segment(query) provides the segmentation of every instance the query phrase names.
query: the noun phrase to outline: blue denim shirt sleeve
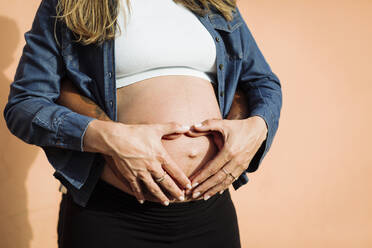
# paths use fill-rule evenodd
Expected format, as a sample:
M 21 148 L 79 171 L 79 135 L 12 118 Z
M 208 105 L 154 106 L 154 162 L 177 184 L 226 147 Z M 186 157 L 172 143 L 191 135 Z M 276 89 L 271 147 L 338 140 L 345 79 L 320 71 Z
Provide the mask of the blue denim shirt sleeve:
M 36 145 L 42 147 L 46 153 L 53 153 L 59 155 L 54 157 L 65 158 L 63 159 L 51 161 L 52 156 L 48 157 L 55 169 L 66 175 L 68 180 L 76 187 L 81 187 L 88 173 L 87 169 L 80 168 L 80 171 L 84 171 L 85 175 L 71 172 L 71 166 L 66 166 L 66 161 L 80 153 L 83 156 L 93 157 L 93 154 L 83 154 L 83 137 L 89 123 L 93 118 L 78 114 L 65 107 L 56 104 L 55 102 L 59 96 L 60 92 L 60 83 L 61 79 L 64 75 L 64 66 L 60 48 L 55 39 L 55 31 L 54 33 L 56 10 L 56 0 L 43 0 L 38 9 L 31 28 L 25 35 L 26 44 L 19 62 L 13 82 L 10 87 L 10 92 L 8 100 L 4 110 L 4 115 L 8 128 L 13 134 L 27 143 Z
M 240 75 L 239 82 L 248 99 L 249 117 L 254 116 L 259 116 L 263 118 L 266 124 L 268 130 L 267 137 L 258 150 L 251 161 L 246 171 L 249 172 L 255 172 L 270 148 L 277 130 L 282 106 L 282 96 L 281 83 L 277 75 L 273 73 L 270 67 L 259 48 L 245 21 L 244 20 L 241 28 L 244 51 L 245 51 L 242 66 L 242 70 Z

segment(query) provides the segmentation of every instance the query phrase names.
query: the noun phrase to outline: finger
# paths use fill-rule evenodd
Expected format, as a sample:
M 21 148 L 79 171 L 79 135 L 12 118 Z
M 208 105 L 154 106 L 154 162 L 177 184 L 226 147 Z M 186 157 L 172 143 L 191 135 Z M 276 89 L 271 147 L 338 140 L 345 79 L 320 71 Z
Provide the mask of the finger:
M 194 124 L 192 127 L 193 130 L 200 131 L 216 131 L 221 132 L 225 137 L 222 123 L 226 120 L 216 119 L 208 119 L 200 123 Z
M 226 180 L 227 177 L 232 177 L 227 174 L 221 169 L 212 176 L 199 185 L 193 191 L 192 197 L 195 198 L 201 195 L 202 195 L 210 189 L 221 183 Z M 228 164 L 223 167 L 225 168 L 229 168 L 233 162 L 229 162 Z M 228 170 L 226 169 L 225 169 L 226 171 Z
M 196 187 L 199 184 L 204 181 L 208 178 L 213 175 L 232 159 L 231 153 L 225 148 L 222 148 L 215 157 L 211 160 L 203 167 L 202 167 L 198 173 L 193 175 L 191 179 L 192 185 L 192 187 Z
M 176 122 L 168 122 L 170 123 L 161 124 L 157 124 L 159 129 L 160 134 L 163 136 L 168 134 L 179 133 L 183 133 L 187 132 L 190 128 L 190 126 L 184 125 L 182 125 Z
M 127 186 L 127 188 L 130 188 L 130 185 L 128 181 L 120 172 L 116 167 L 116 166 L 108 162 L 107 164 L 108 166 L 114 174 L 121 182 Z
M 171 200 L 175 200 L 170 198 L 171 196 L 172 198 L 174 197 L 181 201 L 184 201 L 185 197 L 184 195 L 184 191 L 180 190 L 176 183 L 173 180 L 168 174 L 167 172 L 165 175 L 164 181 L 163 179 L 159 184 L 170 193 L 170 196 L 167 197 L 171 199 Z
M 144 193 L 137 180 L 132 174 L 126 173 L 124 174 L 126 175 L 130 175 L 127 179 L 124 175 L 118 168 L 115 164 L 114 160 L 110 157 L 105 156 L 107 157 L 104 158 L 108 161 L 108 165 L 113 172 L 127 188 L 130 188 L 138 201 L 142 204 L 143 204 L 145 200 Z
M 150 173 L 143 173 L 141 177 L 140 178 L 146 186 L 149 192 L 159 200 L 163 205 L 168 206 L 169 204 L 169 200 L 159 186 L 154 180 Z
M 160 162 L 169 175 L 181 185 L 183 189 L 191 189 L 191 182 L 190 180 L 181 169 L 173 160 L 165 150 L 163 150 L 162 155 L 161 159 L 160 157 Z
M 208 200 L 210 197 L 214 195 L 218 192 L 220 192 L 221 195 L 223 192 L 224 190 L 228 189 L 228 188 L 232 183 L 234 180 L 231 176 L 227 176 L 225 180 L 224 180 L 219 184 L 218 184 L 211 188 L 207 191 L 205 192 L 203 198 L 205 199 L 203 200 Z M 222 193 L 221 192 L 222 190 Z
M 191 129 L 184 134 L 187 136 L 192 137 L 196 137 L 205 136 L 213 133 L 211 132 L 213 131 L 199 131 L 192 129 Z
M 114 160 L 113 161 L 112 157 L 105 155 L 104 157 L 108 166 L 113 172 L 115 176 L 129 188 L 130 186 L 127 180 L 120 172 L 116 166 Z
M 208 198 L 212 196 L 218 192 L 221 194 L 244 172 L 247 167 L 248 166 L 240 165 L 233 165 L 233 163 L 229 163 L 226 167 L 224 167 L 226 171 L 230 172 L 229 176 L 228 174 L 227 176 L 225 180 L 224 180 L 220 183 L 206 191 L 203 196 L 205 200 L 210 199 Z
M 167 191 L 163 193 L 167 194 L 170 193 L 170 196 L 173 196 L 182 201 L 184 200 L 184 193 L 178 186 L 174 181 L 162 167 L 159 163 L 158 166 L 152 166 L 148 168 L 148 172 L 156 178 L 162 178 L 162 179 L 159 183 L 157 180 L 157 184 L 162 186 L 162 187 Z M 169 195 L 165 195 L 168 197 L 169 199 Z
M 141 187 L 138 182 L 137 178 L 131 178 L 133 179 L 129 179 L 129 183 L 132 191 L 137 199 L 141 204 L 143 204 L 145 200 L 144 194 Z

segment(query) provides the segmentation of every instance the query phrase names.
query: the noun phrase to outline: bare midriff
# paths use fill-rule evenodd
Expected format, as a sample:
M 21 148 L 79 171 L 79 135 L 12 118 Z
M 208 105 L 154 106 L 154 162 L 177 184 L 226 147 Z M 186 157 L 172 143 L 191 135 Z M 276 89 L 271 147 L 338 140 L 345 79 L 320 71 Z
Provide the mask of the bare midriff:
M 182 75 L 166 75 L 151 78 L 117 89 L 117 107 L 118 121 L 127 124 L 148 124 L 176 122 L 186 125 L 192 125 L 211 118 L 222 119 L 217 100 L 211 82 L 198 77 Z M 215 156 L 218 150 L 210 135 L 195 137 L 190 137 L 182 134 L 182 135 L 172 140 L 162 139 L 164 147 L 171 157 L 188 177 L 192 175 L 196 172 Z M 101 178 L 105 181 L 125 192 L 134 195 L 114 174 L 109 167 L 105 164 Z M 190 197 L 186 197 L 185 201 L 193 200 Z

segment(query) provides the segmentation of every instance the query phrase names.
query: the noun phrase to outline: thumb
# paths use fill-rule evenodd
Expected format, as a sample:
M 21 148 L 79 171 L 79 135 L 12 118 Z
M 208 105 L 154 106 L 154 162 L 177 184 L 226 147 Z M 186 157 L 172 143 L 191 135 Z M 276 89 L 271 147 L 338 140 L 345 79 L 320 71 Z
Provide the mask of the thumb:
M 219 131 L 220 133 L 221 129 L 221 124 L 220 120 L 214 119 L 210 119 L 206 120 L 201 123 L 195 124 L 192 126 L 195 131 Z
M 160 124 L 160 130 L 162 135 L 164 135 L 176 133 L 187 133 L 190 128 L 190 126 L 184 125 L 178 124 L 180 123 L 172 122 L 168 122 L 170 123 Z

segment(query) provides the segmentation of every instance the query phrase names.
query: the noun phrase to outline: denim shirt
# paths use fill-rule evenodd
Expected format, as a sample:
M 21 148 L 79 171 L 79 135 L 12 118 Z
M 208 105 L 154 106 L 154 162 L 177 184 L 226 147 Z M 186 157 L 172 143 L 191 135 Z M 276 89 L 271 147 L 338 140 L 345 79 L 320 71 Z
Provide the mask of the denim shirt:
M 67 76 L 83 94 L 101 107 L 112 120 L 117 121 L 115 74 L 114 40 L 109 40 L 100 45 L 95 44 L 83 45 L 74 41 L 75 37 L 62 21 L 55 21 L 57 0 L 42 0 L 30 30 L 25 33 L 26 44 L 19 62 L 13 82 L 10 87 L 9 98 L 4 110 L 4 116 L 9 130 L 16 136 L 25 142 L 39 146 L 45 151 L 48 160 L 55 170 L 54 175 L 71 193 L 75 202 L 84 207 L 87 203 L 104 166 L 104 160 L 102 154 L 83 152 L 83 137 L 88 125 L 94 118 L 79 114 L 55 103 L 60 93 L 60 83 L 62 78 Z M 237 86 L 241 86 L 247 97 L 249 116 L 260 116 L 265 120 L 268 130 L 267 137 L 251 161 L 246 171 L 241 174 L 233 184 L 235 190 L 248 182 L 247 173 L 256 171 L 270 147 L 277 130 L 282 104 L 282 96 L 280 80 L 272 71 L 257 45 L 238 8 L 233 13 L 233 20 L 227 21 L 213 6 L 211 11 L 204 16 L 200 16 L 194 13 L 213 38 L 216 46 L 217 85 L 216 94 L 221 114 L 226 119 L 232 103 Z

